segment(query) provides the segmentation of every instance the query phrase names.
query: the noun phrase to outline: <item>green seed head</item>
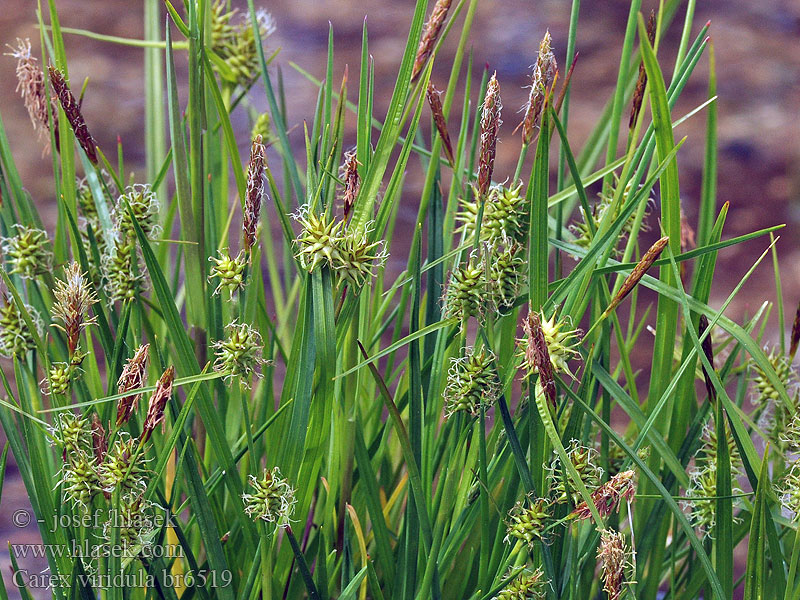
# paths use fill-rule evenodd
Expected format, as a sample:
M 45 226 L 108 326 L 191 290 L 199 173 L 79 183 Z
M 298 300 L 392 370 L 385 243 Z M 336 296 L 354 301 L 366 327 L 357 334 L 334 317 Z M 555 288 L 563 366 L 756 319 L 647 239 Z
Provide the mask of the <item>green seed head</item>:
M 259 333 L 249 325 L 244 323 L 239 324 L 235 322 L 227 326 L 228 339 L 217 341 L 214 345 L 216 360 L 214 364 L 214 370 L 226 374 L 226 378 L 238 376 L 242 378 L 242 383 L 249 387 L 249 378 L 254 374 L 258 375 L 257 368 L 265 362 L 262 356 L 263 348 L 263 342 Z
M 771 402 L 778 402 L 780 399 L 780 392 L 769 379 L 764 371 L 754 362 L 752 364 L 755 374 L 752 380 L 754 384 L 756 392 L 753 402 L 762 408 Z M 792 370 L 788 357 L 773 349 L 767 356 L 767 357 L 779 380 L 786 386 L 791 382 L 796 380 L 796 376 Z
M 244 251 L 240 251 L 234 259 L 230 254 L 227 249 L 224 251 L 220 251 L 220 257 L 209 257 L 209 260 L 215 264 L 211 267 L 209 280 L 217 278 L 219 282 L 213 294 L 219 294 L 222 289 L 227 289 L 232 293 L 244 287 L 244 272 L 247 265 Z
M 800 522 L 800 467 L 798 462 L 794 462 L 788 473 L 782 479 L 777 489 L 780 499 L 782 507 L 789 512 L 794 523 Z
M 546 592 L 545 587 L 547 582 L 543 578 L 543 572 L 538 567 L 535 571 L 525 570 L 518 574 L 514 580 L 494 597 L 494 600 L 543 600 L 546 596 Z
M 124 192 L 118 199 L 114 211 L 115 226 L 124 239 L 134 241 L 136 237 L 130 213 L 127 207 L 128 204 L 145 235 L 150 238 L 158 234 L 160 228 L 158 224 L 159 204 L 157 197 L 149 185 L 136 184 L 126 188 Z
M 136 453 L 138 440 L 126 436 L 118 438 L 106 455 L 103 464 L 99 465 L 98 472 L 101 486 L 104 491 L 110 493 L 118 489 L 124 493 L 143 491 L 146 487 L 147 461 L 143 452 Z
M 371 276 L 375 266 L 382 264 L 386 257 L 382 241 L 369 242 L 370 227 L 344 229 L 344 221 L 338 221 L 328 217 L 324 214 L 316 215 L 304 207 L 293 216 L 302 227 L 302 232 L 295 241 L 298 249 L 297 256 L 304 268 L 311 273 L 320 265 L 327 265 L 341 280 L 360 288 Z
M 87 419 L 83 417 L 75 415 L 68 410 L 59 414 L 58 421 L 50 430 L 52 436 L 55 444 L 62 448 L 63 452 L 64 461 L 69 462 L 76 459 L 85 454 L 89 453 L 92 447 L 92 441 L 90 425 Z
M 585 487 L 591 493 L 599 487 L 603 473 L 603 469 L 597 465 L 598 452 L 594 449 L 581 444 L 578 440 L 573 439 L 567 449 L 567 455 Z M 551 463 L 550 470 L 552 474 L 552 481 L 550 491 L 556 503 L 570 502 L 574 505 L 579 505 L 582 499 L 569 476 L 562 467 L 560 459 L 557 455 Z
M 340 253 L 339 251 L 340 260 L 334 262 L 333 267 L 342 279 L 357 287 L 361 287 L 373 274 L 373 266 L 382 264 L 386 257 L 382 241 L 370 242 L 368 236 L 368 228 L 360 231 L 346 230 L 339 243 Z
M 16 224 L 16 236 L 2 239 L 2 247 L 6 260 L 11 266 L 9 273 L 18 274 L 25 279 L 32 279 L 39 275 L 50 271 L 52 267 L 52 253 L 49 249 L 49 239 L 45 231 Z
M 540 321 L 552 367 L 556 373 L 565 373 L 574 378 L 573 374 L 569 368 L 568 362 L 581 356 L 576 349 L 580 342 L 580 330 L 572 329 L 569 319 L 557 320 L 555 313 L 548 319 L 544 317 L 544 313 L 540 313 Z M 531 332 L 526 331 L 526 337 L 518 339 L 519 350 L 518 354 L 522 357 L 529 376 L 538 371 L 533 358 Z
M 522 241 L 527 230 L 527 206 L 525 196 L 520 194 L 522 183 L 513 188 L 509 188 L 501 185 L 492 187 L 484 205 L 483 216 L 481 227 L 481 242 L 491 242 L 502 237 L 506 237 L 513 241 Z M 473 194 L 471 200 L 461 199 L 461 211 L 455 216 L 462 224 L 457 231 L 464 233 L 466 239 L 472 239 L 475 234 L 480 205 L 479 194 Z
M 542 541 L 546 523 L 551 517 L 550 510 L 551 506 L 549 501 L 544 498 L 537 498 L 531 493 L 523 500 L 518 502 L 509 513 L 508 518 L 505 522 L 507 529 L 506 542 L 510 543 L 512 538 L 525 542 L 531 549 L 537 541 Z
M 338 263 L 342 260 L 340 247 L 341 233 L 343 223 L 329 218 L 324 214 L 315 214 L 303 207 L 294 216 L 302 228 L 301 234 L 296 238 L 295 242 L 298 250 L 296 255 L 302 265 L 309 273 L 319 266 L 325 264 L 332 267 L 333 263 Z
M 101 492 L 100 482 L 97 472 L 96 461 L 94 457 L 82 452 L 72 454 L 71 458 L 62 468 L 62 477 L 61 481 L 66 498 L 72 501 L 76 507 L 87 508 L 95 495 Z
M 105 281 L 105 289 L 110 301 L 123 301 L 133 299 L 142 288 L 142 272 L 138 263 L 138 255 L 135 250 L 135 245 L 133 241 L 119 238 L 110 243 L 102 265 Z M 136 271 L 134 272 L 134 260 L 136 264 Z
M 489 289 L 492 303 L 497 311 L 501 313 L 506 313 L 514 306 L 524 277 L 523 270 L 525 262 L 522 257 L 522 246 L 514 242 L 503 246 L 498 245 L 496 251 L 492 253 L 489 269 Z
M 113 509 L 110 518 L 103 526 L 103 536 L 108 543 L 112 543 L 114 530 L 118 531 L 118 542 L 124 558 L 134 558 L 140 554 L 142 549 L 151 545 L 157 522 L 155 512 L 159 507 L 145 499 L 140 495 L 128 495 L 121 497 L 118 509 Z
M 248 14 L 234 22 L 237 10 L 228 11 L 224 0 L 217 0 L 212 4 L 211 19 L 211 37 L 213 51 L 226 62 L 227 69 L 217 69 L 220 75 L 228 84 L 246 86 L 259 75 L 260 64 L 259 59 L 257 41 L 251 26 L 251 20 Z M 270 14 L 262 10 L 258 10 L 255 15 L 260 35 L 262 40 L 272 34 L 275 28 L 274 22 Z
M 251 132 L 251 139 L 255 139 L 257 135 L 261 136 L 262 140 L 265 144 L 271 142 L 275 139 L 271 123 L 271 119 L 268 112 L 264 112 L 259 114 L 254 123 Z
M 260 479 L 252 475 L 248 479 L 253 490 L 252 493 L 245 493 L 243 497 L 245 513 L 255 520 L 261 519 L 269 523 L 273 523 L 278 527 L 288 526 L 294 509 L 295 499 L 295 493 L 286 479 L 282 478 L 279 468 L 275 466 L 272 470 L 266 469 Z
M 479 412 L 481 405 L 488 406 L 494 403 L 501 390 L 501 384 L 494 365 L 494 355 L 482 347 L 481 349 L 467 348 L 461 357 L 451 359 L 451 366 L 449 371 L 447 384 L 444 392 L 445 400 L 445 416 L 448 417 L 457 412 L 462 411 L 475 417 Z
M 485 292 L 485 282 L 483 265 L 471 257 L 469 261 L 457 267 L 453 270 L 445 296 L 444 310 L 445 316 L 465 319 L 471 316 L 481 316 Z
M 701 530 L 708 536 L 715 526 L 716 506 L 716 469 L 710 465 L 691 470 L 689 476 L 690 484 L 686 492 L 687 500 L 682 503 L 689 514 L 689 519 L 693 526 Z
M 3 306 L 0 306 L 0 355 L 10 357 L 14 356 L 21 357 L 27 352 L 35 348 L 35 341 L 32 333 L 25 322 L 22 313 L 18 307 L 16 301 L 7 296 L 3 296 Z M 26 309 L 32 320 L 37 333 L 41 334 L 43 327 L 41 320 L 37 312 L 31 307 L 26 305 Z
M 53 363 L 48 371 L 48 377 L 41 381 L 40 386 L 43 393 L 47 395 L 66 395 L 69 391 L 74 367 L 67 363 Z

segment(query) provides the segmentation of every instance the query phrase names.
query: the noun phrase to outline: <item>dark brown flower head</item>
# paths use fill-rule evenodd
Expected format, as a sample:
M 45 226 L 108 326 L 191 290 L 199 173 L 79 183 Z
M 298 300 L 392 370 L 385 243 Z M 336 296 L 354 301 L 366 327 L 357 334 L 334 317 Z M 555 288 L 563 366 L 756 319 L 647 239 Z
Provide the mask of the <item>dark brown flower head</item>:
M 535 131 L 539 124 L 547 96 L 554 81 L 557 69 L 557 62 L 551 47 L 551 37 L 548 29 L 541 41 L 537 61 L 532 74 L 530 91 L 524 117 L 521 124 L 524 143 L 528 144 L 533 140 Z
M 72 93 L 61 71 L 57 70 L 54 66 L 50 65 L 48 68 L 51 83 L 54 91 L 74 132 L 76 138 L 90 160 L 94 165 L 98 165 L 98 159 L 95 142 L 88 129 L 80 109 L 80 106 Z
M 523 328 L 529 341 L 527 348 L 529 354 L 526 358 L 528 364 L 534 365 L 539 374 L 539 379 L 544 393 L 551 405 L 555 408 L 557 404 L 556 399 L 556 387 L 552 364 L 545 335 L 543 331 L 539 312 L 531 310 L 526 321 L 523 322 Z
M 494 167 L 498 131 L 502 122 L 500 117 L 502 108 L 502 103 L 499 90 L 499 85 L 495 72 L 488 84 L 482 109 L 481 126 L 481 140 L 477 189 L 479 197 L 484 197 L 489 189 Z
M 92 442 L 93 452 L 98 464 L 102 463 L 107 453 L 108 447 L 105 429 L 103 427 L 97 414 L 94 413 L 91 426 Z
M 144 344 L 137 349 L 133 357 L 128 360 L 125 365 L 118 381 L 118 393 L 122 394 L 129 391 L 142 388 L 146 379 L 146 372 L 148 360 L 148 356 L 149 344 Z M 135 410 L 141 397 L 141 393 L 137 393 L 120 398 L 118 405 L 117 416 L 116 422 L 118 427 L 128 421 Z
M 790 347 L 789 354 L 790 360 L 793 360 L 800 343 L 800 305 L 799 303 L 793 323 L 790 339 Z
M 619 510 L 619 506 L 623 499 L 628 503 L 632 502 L 636 492 L 634 471 L 630 470 L 618 473 L 592 493 L 591 497 L 600 516 L 604 518 Z M 575 508 L 572 515 L 581 520 L 591 518 L 591 512 L 585 500 Z
M 628 276 L 624 281 L 620 289 L 602 316 L 604 318 L 616 308 L 633 289 L 644 276 L 653 264 L 659 257 L 669 242 L 668 236 L 664 236 L 654 243 L 647 251 Z
M 142 442 L 147 442 L 156 426 L 164 422 L 164 413 L 166 405 L 172 395 L 172 391 L 175 374 L 174 366 L 170 366 L 161 376 L 151 397 L 147 413 L 144 424 L 141 438 Z
M 256 135 L 252 143 L 248 170 L 247 187 L 243 223 L 243 236 L 244 246 L 247 251 L 254 246 L 257 240 L 259 221 L 263 198 L 265 191 L 265 168 L 266 164 L 265 151 L 261 135 Z
M 714 368 L 714 361 L 713 346 L 710 332 L 702 342 L 702 349 L 712 368 Z M 716 400 L 716 392 L 705 366 L 706 365 L 702 365 L 702 369 L 709 399 L 713 402 Z M 707 318 L 704 314 L 699 317 L 699 335 L 701 336 L 709 329 L 709 323 Z
M 65 270 L 65 279 L 56 281 L 54 293 L 55 301 L 53 308 L 53 316 L 63 320 L 63 326 L 55 325 L 67 333 L 69 356 L 73 357 L 78 347 L 81 333 L 85 327 L 95 322 L 95 317 L 88 317 L 90 307 L 98 301 L 94 292 L 89 286 L 87 279 L 77 262 L 72 262 Z
M 418 48 L 413 68 L 411 81 L 414 82 L 420 75 L 428 59 L 432 53 L 439 36 L 451 4 L 453 0 L 437 0 L 432 11 L 429 19 L 425 26 Z
M 647 82 L 647 76 L 643 60 L 639 66 L 639 70 L 638 77 L 633 97 L 629 122 L 629 128 L 632 129 L 635 125 L 643 103 L 645 87 Z M 647 26 L 647 34 L 650 45 L 653 45 L 655 39 L 656 25 L 655 11 L 651 11 Z
M 441 101 L 441 93 L 434 87 L 433 83 L 430 82 L 426 93 L 426 97 L 432 113 L 434 123 L 441 138 L 446 156 L 451 165 L 454 165 L 454 157 L 452 145 L 445 118 Z
M 351 212 L 360 188 L 360 176 L 358 170 L 359 163 L 357 159 L 355 149 L 345 153 L 344 157 L 344 161 L 340 171 L 344 184 L 344 189 L 342 194 L 343 212 L 343 217 L 346 222 Z

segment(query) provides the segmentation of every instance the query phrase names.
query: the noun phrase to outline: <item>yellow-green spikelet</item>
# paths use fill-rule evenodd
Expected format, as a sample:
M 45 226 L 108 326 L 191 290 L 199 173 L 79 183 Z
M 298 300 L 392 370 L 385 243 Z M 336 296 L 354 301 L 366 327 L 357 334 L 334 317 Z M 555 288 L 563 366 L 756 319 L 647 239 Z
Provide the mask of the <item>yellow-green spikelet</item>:
M 137 456 L 137 440 L 132 438 L 124 438 L 117 440 L 107 454 L 103 463 L 98 469 L 99 480 L 103 490 L 110 493 L 116 490 L 127 492 L 144 489 L 146 486 L 145 477 L 147 473 L 145 454 L 141 450 Z
M 522 277 L 522 269 L 524 262 L 521 256 L 521 246 L 513 244 L 503 248 L 492 257 L 489 269 L 489 283 L 492 301 L 496 309 L 500 312 L 505 312 L 514 306 L 520 288 Z
M 757 405 L 764 407 L 771 402 L 778 402 L 780 399 L 780 393 L 757 363 L 753 362 L 753 366 L 755 373 L 753 380 L 756 390 L 756 396 L 754 400 Z M 793 374 L 791 370 L 791 364 L 789 358 L 774 350 L 769 353 L 767 357 L 779 380 L 786 385 L 793 379 Z
M 578 440 L 573 440 L 567 450 L 567 454 L 581 481 L 590 493 L 600 485 L 603 473 L 603 469 L 596 464 L 598 454 L 595 449 L 582 445 Z M 570 500 L 574 506 L 578 504 L 583 500 L 575 487 L 569 474 L 564 472 L 560 459 L 556 456 L 551 465 L 551 471 L 553 475 L 551 486 L 551 493 L 556 503 L 564 503 Z
M 302 228 L 302 232 L 295 241 L 298 248 L 297 257 L 300 261 L 302 266 L 309 272 L 313 272 L 316 267 L 325 263 L 330 264 L 341 259 L 339 240 L 341 234 L 342 222 L 328 219 L 324 214 L 316 215 L 310 212 L 304 212 L 296 217 Z
M 494 600 L 541 600 L 545 598 L 545 592 L 544 587 L 546 583 L 543 579 L 543 574 L 540 568 L 532 572 L 521 573 L 510 583 L 494 597 Z
M 506 523 L 507 530 L 506 541 L 510 542 L 513 538 L 524 542 L 529 546 L 533 546 L 536 541 L 542 540 L 547 521 L 551 518 L 549 501 L 544 498 L 537 498 L 530 496 L 517 503 L 509 513 Z
M 456 316 L 462 318 L 467 318 L 471 316 L 478 316 L 481 312 L 483 297 L 485 291 L 484 278 L 484 271 L 482 266 L 471 259 L 453 270 L 445 299 L 445 315 L 450 316 Z
M 494 364 L 494 355 L 482 347 L 480 350 L 468 349 L 462 357 L 453 359 L 444 393 L 445 399 L 445 414 L 449 416 L 456 412 L 462 411 L 474 416 L 478 414 L 481 404 L 490 405 L 499 394 L 500 382 Z

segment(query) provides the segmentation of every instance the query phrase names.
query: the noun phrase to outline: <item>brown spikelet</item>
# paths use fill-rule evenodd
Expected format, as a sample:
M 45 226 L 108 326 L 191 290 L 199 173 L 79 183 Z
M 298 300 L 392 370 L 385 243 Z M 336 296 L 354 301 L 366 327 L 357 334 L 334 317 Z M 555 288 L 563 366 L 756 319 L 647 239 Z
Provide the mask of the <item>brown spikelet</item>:
M 668 236 L 664 236 L 653 244 L 647 251 L 632 271 L 624 281 L 620 289 L 602 316 L 603 319 L 614 310 L 634 288 L 661 254 L 666 246 L 669 240 Z
M 107 453 L 108 447 L 106 436 L 106 432 L 101 423 L 96 412 L 93 416 L 91 427 L 93 452 L 98 464 L 102 463 Z
M 430 82 L 426 94 L 427 100 L 431 110 L 435 126 L 441 138 L 446 156 L 451 165 L 455 163 L 451 140 L 449 135 L 441 101 L 440 92 L 436 90 L 432 82 Z
M 551 37 L 548 29 L 541 41 L 536 64 L 532 74 L 530 92 L 524 117 L 521 123 L 523 142 L 528 145 L 533 139 L 540 121 L 546 98 L 553 83 L 557 72 L 557 63 L 551 47 Z
M 603 589 L 608 595 L 609 600 L 617 600 L 621 598 L 626 584 L 626 572 L 630 570 L 630 563 L 629 558 L 630 552 L 621 533 L 610 530 L 602 530 L 600 543 L 597 556 L 602 562 L 602 569 Z
M 17 38 L 17 48 L 9 46 L 12 50 L 8 55 L 17 59 L 16 73 L 17 79 L 16 91 L 20 93 L 34 129 L 40 139 L 46 139 L 45 153 L 49 150 L 48 105 L 55 106 L 49 98 L 46 90 L 44 73 L 37 63 L 37 59 L 32 55 L 30 40 Z M 58 115 L 54 110 L 53 115 Z M 58 123 L 54 119 L 54 124 Z
M 344 160 L 341 170 L 341 174 L 345 184 L 342 196 L 344 220 L 347 220 L 351 212 L 358 193 L 360 188 L 360 176 L 358 170 L 359 163 L 357 159 L 355 149 L 345 153 Z
M 546 339 L 541 324 L 541 320 L 537 311 L 531 310 L 528 315 L 527 322 L 523 323 L 523 328 L 529 340 L 529 349 L 532 353 L 533 363 L 538 371 L 541 385 L 544 393 L 551 405 L 556 408 L 557 404 L 556 399 L 556 386 L 552 368 L 552 363 L 550 357 Z
M 500 118 L 502 103 L 499 90 L 499 85 L 495 72 L 488 84 L 482 109 L 481 126 L 481 144 L 480 148 L 477 189 L 479 198 L 484 198 L 489 189 L 494 167 L 498 131 L 502 122 Z
M 591 493 L 591 497 L 599 515 L 604 518 L 618 511 L 621 501 L 624 500 L 629 503 L 633 501 L 636 491 L 634 471 L 628 470 L 616 474 L 608 481 Z M 587 503 L 583 500 L 570 515 L 581 520 L 589 519 L 592 515 Z
M 702 342 L 702 349 L 712 368 L 714 368 L 714 360 L 712 340 L 710 332 Z M 713 386 L 707 371 L 705 365 L 701 365 L 707 390 L 708 397 L 713 404 L 716 400 L 716 391 Z M 709 329 L 709 323 L 706 315 L 700 315 L 698 325 L 698 331 L 700 337 Z
M 252 142 L 247 182 L 247 187 L 243 223 L 243 240 L 245 249 L 248 250 L 255 245 L 257 238 L 257 232 L 260 214 L 265 187 L 265 148 L 263 144 L 261 135 L 256 135 Z
M 789 354 L 790 360 L 793 360 L 797 351 L 798 347 L 800 343 L 800 305 L 799 303 L 797 310 L 794 320 L 791 332 L 790 341 L 790 349 Z
M 175 370 L 173 366 L 169 366 L 164 372 L 158 382 L 150 400 L 147 413 L 143 427 L 141 439 L 143 443 L 148 440 L 157 425 L 163 423 L 165 407 L 172 394 L 172 389 L 175 376 Z
M 146 378 L 149 344 L 144 344 L 137 349 L 132 358 L 128 359 L 118 380 L 118 393 L 120 394 L 143 387 Z M 137 393 L 120 398 L 118 405 L 116 425 L 118 427 L 129 420 L 136 408 L 141 397 L 141 393 Z
M 97 302 L 97 297 L 89 286 L 88 280 L 77 262 L 72 262 L 65 270 L 65 279 L 56 281 L 54 292 L 55 300 L 53 307 L 53 316 L 63 321 L 63 325 L 55 325 L 66 333 L 68 342 L 68 348 L 70 359 L 74 357 L 77 350 L 81 333 L 85 327 L 94 323 L 96 318 L 88 316 L 88 312 L 92 305 Z
M 437 0 L 430 17 L 425 26 L 418 48 L 413 67 L 411 80 L 412 84 L 418 78 L 422 71 L 435 46 L 452 2 L 452 0 Z
M 638 78 L 633 96 L 629 124 L 629 128 L 633 129 L 635 125 L 643 103 L 645 87 L 647 82 L 647 76 L 643 60 L 639 66 Z M 651 10 L 650 16 L 648 20 L 647 29 L 647 34 L 650 45 L 653 45 L 655 39 L 656 25 L 656 21 L 655 12 Z
M 80 106 L 72 93 L 62 73 L 51 65 L 48 68 L 51 83 L 54 91 L 74 132 L 76 139 L 82 147 L 90 161 L 96 166 L 98 163 L 98 159 L 95 142 L 88 129 L 80 109 Z

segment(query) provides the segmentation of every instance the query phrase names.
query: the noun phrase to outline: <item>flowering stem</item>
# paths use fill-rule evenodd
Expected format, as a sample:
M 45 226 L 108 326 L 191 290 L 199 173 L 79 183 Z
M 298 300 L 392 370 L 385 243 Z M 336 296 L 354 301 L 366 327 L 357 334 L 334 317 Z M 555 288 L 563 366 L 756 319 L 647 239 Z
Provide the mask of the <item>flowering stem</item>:
M 479 445 L 480 508 L 481 514 L 481 559 L 479 563 L 479 570 L 478 581 L 481 589 L 487 589 L 489 583 L 486 581 L 488 565 L 490 557 L 490 532 L 489 528 L 490 518 L 489 511 L 487 455 L 486 446 L 485 418 L 486 406 L 481 401 L 479 416 L 479 433 L 478 437 Z
M 322 600 L 313 581 L 311 574 L 301 549 L 292 531 L 291 526 L 287 525 L 285 528 L 286 535 L 294 553 L 303 580 L 311 600 Z
M 786 589 L 784 597 L 784 600 L 789 600 L 793 598 L 797 598 L 800 594 L 794 593 L 795 584 L 795 578 L 797 570 L 798 560 L 800 557 L 800 526 L 798 526 L 795 531 L 795 538 L 792 553 L 788 577 L 786 583 Z

